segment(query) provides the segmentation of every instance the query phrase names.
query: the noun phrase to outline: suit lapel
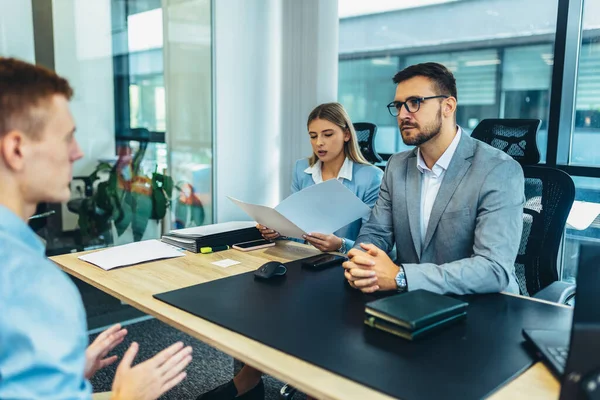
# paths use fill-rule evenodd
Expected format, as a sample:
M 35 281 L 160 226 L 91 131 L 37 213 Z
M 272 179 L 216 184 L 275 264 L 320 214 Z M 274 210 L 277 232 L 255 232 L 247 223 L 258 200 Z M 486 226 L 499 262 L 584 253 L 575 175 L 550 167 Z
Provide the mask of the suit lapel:
M 410 231 L 417 256 L 420 260 L 421 250 L 420 217 L 421 185 L 421 174 L 417 168 L 417 164 L 416 149 L 412 157 L 407 158 L 406 187 L 406 197 L 408 216 Z
M 467 135 L 463 133 L 455 153 L 445 174 L 440 188 L 433 205 L 422 250 L 426 249 L 430 242 L 436 229 L 440 219 L 458 186 L 471 165 L 471 161 L 474 151 L 473 139 Z

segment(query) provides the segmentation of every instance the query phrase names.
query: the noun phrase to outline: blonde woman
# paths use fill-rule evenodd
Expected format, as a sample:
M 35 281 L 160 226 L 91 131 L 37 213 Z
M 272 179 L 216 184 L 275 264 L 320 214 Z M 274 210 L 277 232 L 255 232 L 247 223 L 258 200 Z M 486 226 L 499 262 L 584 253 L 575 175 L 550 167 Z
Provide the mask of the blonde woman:
M 346 111 L 340 103 L 325 103 L 316 107 L 309 115 L 307 125 L 313 153 L 309 158 L 300 159 L 296 162 L 291 190 L 293 194 L 298 191 L 330 179 L 337 179 L 353 192 L 366 204 L 372 208 L 377 200 L 383 173 L 380 169 L 368 163 L 360 152 L 354 128 Z M 338 251 L 344 253 L 351 249 L 362 225 L 362 220 L 358 220 L 329 235 L 318 233 L 311 233 L 303 238 L 318 249 L 324 252 Z M 272 240 L 281 237 L 279 233 L 267 227 L 258 225 L 259 230 L 265 239 Z
M 347 113 L 340 103 L 326 103 L 318 106 L 309 115 L 307 125 L 313 152 L 312 156 L 296 161 L 291 189 L 293 193 L 330 179 L 337 179 L 342 183 L 367 205 L 372 208 L 377 200 L 383 173 L 380 169 L 368 163 L 360 152 L 355 131 Z M 239 370 L 234 379 L 198 397 L 198 400 L 253 400 L 264 399 L 264 388 L 261 371 L 246 365 L 242 366 L 236 362 L 235 371 Z M 359 219 L 331 234 L 311 233 L 303 238 L 322 252 L 336 251 L 346 252 L 352 248 L 360 230 L 363 221 Z M 258 224 L 258 228 L 265 239 L 272 240 L 279 238 L 281 234 L 269 228 Z

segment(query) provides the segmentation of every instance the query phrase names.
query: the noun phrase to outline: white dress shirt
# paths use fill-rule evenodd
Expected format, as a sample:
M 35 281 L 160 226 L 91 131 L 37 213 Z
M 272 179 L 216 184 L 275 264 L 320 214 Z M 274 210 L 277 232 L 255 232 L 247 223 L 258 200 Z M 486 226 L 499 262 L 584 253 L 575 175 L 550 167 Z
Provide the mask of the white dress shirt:
M 422 173 L 421 181 L 420 224 L 421 243 L 423 246 L 432 209 L 447 169 L 457 148 L 461 135 L 461 129 L 459 126 L 453 140 L 447 149 L 437 161 L 432 168 L 428 168 L 421 154 L 420 149 L 417 150 L 417 169 Z
M 353 161 L 346 157 L 344 162 L 338 174 L 337 179 L 341 182 L 345 179 L 352 182 L 353 168 Z M 317 162 L 311 167 L 305 168 L 304 172 L 312 175 L 312 178 L 315 184 L 323 183 L 322 172 L 322 164 L 321 160 L 317 160 Z

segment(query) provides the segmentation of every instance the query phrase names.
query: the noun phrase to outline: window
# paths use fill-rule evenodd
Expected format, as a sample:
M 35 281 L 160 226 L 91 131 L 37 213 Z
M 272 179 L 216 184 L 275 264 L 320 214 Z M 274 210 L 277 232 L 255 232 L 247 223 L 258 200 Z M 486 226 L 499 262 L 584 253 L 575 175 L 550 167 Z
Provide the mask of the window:
M 395 125 L 395 120 L 389 115 L 386 106 L 393 98 L 392 76 L 398 71 L 399 63 L 398 57 L 382 57 L 378 58 L 354 59 L 340 62 L 339 71 L 339 100 L 345 107 L 349 113 L 353 122 L 373 122 L 379 127 L 375 145 L 380 153 L 394 153 L 399 145 L 399 139 Z
M 53 35 L 38 35 L 32 46 L 55 51 L 36 52 L 38 63 L 53 66 L 56 72 L 68 79 L 76 92 L 70 106 L 78 126 L 77 137 L 85 155 L 73 167 L 72 198 L 66 205 L 42 205 L 37 213 L 55 212 L 47 219 L 35 220 L 37 233 L 47 240 L 47 254 L 51 255 L 161 237 L 161 230 L 212 223 L 212 73 L 211 0 L 108 0 L 104 1 L 62 1 L 46 2 L 37 12 L 49 12 L 48 18 L 33 19 L 40 32 L 52 29 Z M 165 200 L 155 188 L 161 186 L 163 178 L 157 175 L 166 171 L 176 185 L 172 198 Z M 164 204 L 170 201 L 170 207 L 163 219 Z
M 591 166 L 600 166 L 600 130 L 600 33 L 596 36 L 587 38 L 581 47 L 580 54 L 577 87 L 576 104 L 570 161 L 570 165 Z
M 543 161 L 546 155 L 547 129 L 552 68 L 554 55 L 553 47 L 557 15 L 557 0 L 535 0 L 447 1 L 443 0 L 363 3 L 359 6 L 351 0 L 339 0 L 340 22 L 339 101 L 346 107 L 352 120 L 375 122 L 380 130 L 375 145 L 378 152 L 386 154 L 407 150 L 399 135 L 396 120 L 377 108 L 385 105 L 393 99 L 395 89 L 392 80 L 393 75 L 404 67 L 418 63 L 432 61 L 444 64 L 453 72 L 457 80 L 458 98 L 457 123 L 469 133 L 484 118 L 538 118 L 543 120 L 538 140 Z
M 137 148 L 137 144 L 124 140 L 119 141 L 121 134 L 127 138 L 129 131 L 140 128 L 148 130 L 151 138 L 144 160 L 147 171 L 151 174 L 153 170 L 163 171 L 170 165 L 169 175 L 173 177 L 180 189 L 172 200 L 171 228 L 212 223 L 212 144 L 211 61 L 210 12 L 211 2 L 207 0 L 191 0 L 184 2 L 172 0 L 125 1 L 113 0 L 113 43 L 117 44 L 114 48 L 115 80 L 116 104 L 116 115 L 123 110 L 128 110 L 116 124 L 117 140 L 121 146 Z M 190 70 L 182 65 L 194 65 Z M 167 96 L 171 107 L 167 110 Z M 168 84 L 171 89 L 169 93 L 165 88 Z
M 576 186 L 576 200 L 570 215 L 571 219 L 578 216 L 584 216 L 583 220 L 573 226 L 567 225 L 564 244 L 562 278 L 566 280 L 574 281 L 577 269 L 577 262 L 581 243 L 600 241 L 600 178 L 600 129 L 600 34 L 598 30 L 600 26 L 600 22 L 597 17 L 600 12 L 600 0 L 584 0 L 582 41 L 579 53 L 579 61 L 576 85 L 576 94 L 573 115 L 573 130 L 570 134 L 571 143 L 568 166 L 558 166 L 571 174 Z
M 587 215 L 577 224 L 572 225 L 567 225 L 564 241 L 564 247 L 562 269 L 562 279 L 574 282 L 577 270 L 580 244 L 588 242 L 598 242 L 600 239 L 600 206 L 600 179 L 588 177 L 579 177 L 573 176 L 576 188 L 575 202 L 572 209 L 570 218 L 580 215 Z
M 548 129 L 547 117 L 549 112 L 550 90 L 553 61 L 553 49 L 551 44 L 530 46 L 520 46 L 508 48 L 504 51 L 502 74 L 501 111 L 498 115 L 502 118 L 542 119 L 542 123 L 537 137 L 538 147 L 541 154 L 541 162 L 545 162 L 546 156 Z

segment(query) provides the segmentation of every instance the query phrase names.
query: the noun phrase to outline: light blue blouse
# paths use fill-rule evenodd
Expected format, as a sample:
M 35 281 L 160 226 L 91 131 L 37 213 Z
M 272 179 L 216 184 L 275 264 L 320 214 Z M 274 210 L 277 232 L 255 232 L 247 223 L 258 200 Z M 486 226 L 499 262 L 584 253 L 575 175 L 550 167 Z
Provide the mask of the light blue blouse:
M 360 199 L 372 209 L 378 197 L 383 174 L 382 170 L 372 165 L 355 163 L 347 158 L 338 177 L 340 181 Z M 315 178 L 320 181 L 320 177 L 314 177 L 310 170 L 308 158 L 297 160 L 294 170 L 291 189 L 293 193 L 311 186 L 315 184 Z M 363 220 L 359 219 L 334 232 L 337 237 L 344 238 L 346 242 L 345 249 L 348 250 L 352 248 L 362 226 Z M 346 174 L 342 172 L 345 170 L 350 170 L 351 167 L 352 174 Z M 368 220 L 368 215 L 364 220 Z

